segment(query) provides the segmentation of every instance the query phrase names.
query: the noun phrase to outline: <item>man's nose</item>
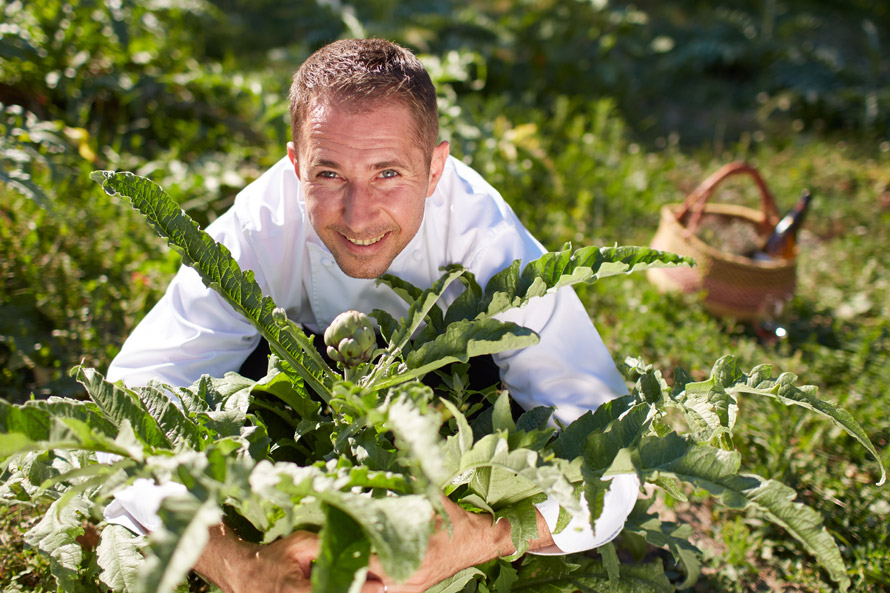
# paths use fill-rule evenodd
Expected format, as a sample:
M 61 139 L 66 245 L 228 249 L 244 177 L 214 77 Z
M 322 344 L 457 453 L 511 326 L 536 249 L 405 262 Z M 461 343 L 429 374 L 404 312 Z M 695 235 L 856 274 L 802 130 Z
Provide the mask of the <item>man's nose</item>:
M 372 191 L 367 187 L 357 184 L 351 184 L 347 190 L 343 207 L 343 221 L 352 231 L 360 231 L 364 228 L 374 223 L 378 208 Z

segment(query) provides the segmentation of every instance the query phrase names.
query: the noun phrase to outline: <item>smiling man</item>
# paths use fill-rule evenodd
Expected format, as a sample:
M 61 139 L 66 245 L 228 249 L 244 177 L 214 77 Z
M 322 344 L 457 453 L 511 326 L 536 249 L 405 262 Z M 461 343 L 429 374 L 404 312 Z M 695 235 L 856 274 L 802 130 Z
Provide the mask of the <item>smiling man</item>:
M 426 289 L 441 275 L 441 266 L 460 262 L 482 283 L 515 260 L 531 261 L 546 251 L 521 224 L 501 196 L 473 170 L 450 156 L 447 142 L 439 143 L 436 93 L 428 75 L 413 53 L 382 40 L 345 40 L 328 45 L 311 56 L 296 73 L 291 91 L 292 140 L 283 159 L 240 193 L 233 207 L 206 229 L 228 247 L 243 269 L 253 270 L 260 286 L 295 322 L 318 334 L 342 311 L 382 309 L 397 317 L 407 314 L 407 305 L 386 286 L 377 286 L 375 279 L 386 272 Z M 566 423 L 625 391 L 624 383 L 583 306 L 570 288 L 498 317 L 535 330 L 541 338 L 536 346 L 493 356 L 504 386 L 522 407 L 553 406 L 555 416 Z M 154 378 L 175 386 L 189 385 L 205 373 L 217 376 L 239 368 L 260 341 L 255 329 L 201 282 L 195 271 L 184 267 L 170 284 L 167 293 L 131 335 L 109 369 L 108 378 L 136 386 Z M 309 568 L 319 549 L 316 535 L 302 531 L 262 547 L 239 540 L 223 523 L 214 529 L 196 569 L 227 592 L 256 591 L 309 591 Z M 423 565 L 407 583 L 393 583 L 373 561 L 365 592 L 417 593 L 462 569 L 512 552 L 509 523 L 470 513 L 444 500 L 453 530 L 440 529 L 432 536 Z M 530 543 L 536 553 L 566 553 L 598 547 L 619 533 L 636 499 L 639 486 L 636 475 L 615 475 L 604 502 L 604 510 L 593 526 L 585 510 L 558 534 L 551 534 L 560 510 L 553 500 L 538 504 L 539 538 Z M 120 495 L 106 510 L 107 519 L 144 532 L 156 526 L 159 500 L 179 486 L 143 484 Z M 444 298 L 448 303 L 458 295 L 447 291 Z
M 376 278 L 385 273 L 396 256 L 401 253 L 418 231 L 423 220 L 425 202 L 434 192 L 448 159 L 448 144 L 444 142 L 430 150 L 422 144 L 411 111 L 399 101 L 389 102 L 379 99 L 369 105 L 355 106 L 333 97 L 318 97 L 306 114 L 297 144 L 288 143 L 288 157 L 300 182 L 309 221 L 343 273 L 354 278 Z

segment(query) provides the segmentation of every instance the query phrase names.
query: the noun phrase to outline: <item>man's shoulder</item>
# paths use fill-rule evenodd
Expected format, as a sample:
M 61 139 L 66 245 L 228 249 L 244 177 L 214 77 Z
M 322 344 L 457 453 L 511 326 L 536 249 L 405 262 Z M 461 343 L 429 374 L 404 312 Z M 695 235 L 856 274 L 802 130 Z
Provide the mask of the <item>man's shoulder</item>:
M 484 177 L 469 165 L 454 156 L 449 156 L 442 182 L 446 183 L 449 195 L 456 197 L 463 196 L 473 196 L 490 199 L 497 201 L 503 201 L 502 197 L 498 191 L 484 179 Z
M 454 157 L 449 157 L 444 174 L 435 194 L 439 206 L 448 208 L 451 213 L 461 218 L 475 219 L 477 223 L 482 221 L 476 217 L 482 215 L 486 220 L 492 217 L 506 219 L 512 222 L 516 220 L 512 209 L 503 197 L 482 175 L 469 165 Z
M 236 202 L 272 202 L 291 197 L 294 193 L 299 194 L 299 182 L 294 171 L 293 166 L 286 156 L 280 159 L 267 169 L 257 178 L 251 182 L 240 191 L 236 197 Z
M 294 173 L 293 166 L 287 157 L 283 157 L 246 186 L 238 193 L 228 214 L 234 215 L 244 228 L 259 228 L 268 226 L 280 226 L 301 218 L 303 213 L 303 204 L 299 181 Z

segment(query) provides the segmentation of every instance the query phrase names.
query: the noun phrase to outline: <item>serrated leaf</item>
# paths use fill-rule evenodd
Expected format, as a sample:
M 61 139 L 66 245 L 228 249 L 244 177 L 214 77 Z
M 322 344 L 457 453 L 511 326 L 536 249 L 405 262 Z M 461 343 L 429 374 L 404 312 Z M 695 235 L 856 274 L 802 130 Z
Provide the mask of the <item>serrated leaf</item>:
M 497 511 L 495 515 L 495 521 L 502 519 L 509 520 L 511 527 L 511 541 L 515 549 L 514 554 L 504 559 L 510 561 L 519 558 L 529 549 L 529 542 L 539 538 L 537 526 L 537 511 L 531 500 L 527 499 L 505 507 Z
M 183 263 L 197 270 L 205 285 L 213 289 L 238 312 L 251 322 L 269 343 L 273 351 L 300 373 L 306 383 L 326 401 L 330 399 L 330 389 L 335 374 L 327 365 L 316 350 L 310 338 L 292 322 L 278 324 L 271 313 L 277 307 L 270 297 L 264 297 L 252 271 L 243 271 L 225 246 L 215 241 L 197 225 L 161 187 L 149 180 L 127 172 L 95 171 L 89 176 L 100 185 L 108 195 L 126 197 L 135 209 L 140 211 L 158 234 L 166 239 L 171 247 L 182 256 Z
M 717 497 L 729 508 L 742 509 L 753 507 L 764 513 L 771 521 L 782 527 L 803 545 L 819 562 L 844 591 L 849 587 L 850 582 L 837 544 L 824 527 L 821 516 L 811 508 L 794 500 L 796 496 L 794 490 L 778 482 L 750 474 L 738 474 L 740 454 L 695 443 L 674 434 L 664 437 L 647 437 L 640 446 L 640 453 L 644 473 L 669 474 L 705 490 Z
M 422 472 L 423 478 L 436 487 L 442 487 L 449 477 L 449 473 L 444 464 L 443 444 L 439 435 L 439 428 L 442 422 L 441 416 L 432 409 L 424 413 L 417 408 L 409 394 L 405 393 L 388 405 L 386 412 L 386 427 L 394 432 L 398 449 L 407 453 L 409 459 L 415 460 Z
M 83 556 L 83 549 L 75 539 L 85 533 L 82 524 L 85 518 L 89 517 L 92 504 L 84 495 L 74 495 L 58 499 L 52 503 L 39 522 L 24 535 L 24 539 L 27 544 L 49 555 L 51 573 L 56 577 L 60 590 L 76 590 Z
M 464 320 L 450 324 L 444 333 L 411 352 L 406 360 L 408 370 L 401 374 L 401 380 L 421 376 L 433 370 L 454 362 L 465 362 L 473 357 L 528 347 L 537 343 L 539 339 L 535 332 L 512 323 L 507 323 L 492 319 Z
M 478 495 L 491 507 L 501 508 L 542 493 L 553 497 L 563 506 L 571 510 L 578 509 L 578 504 L 571 482 L 580 479 L 580 462 L 548 465 L 539 463 L 538 452 L 526 449 L 510 450 L 507 438 L 499 434 L 489 434 L 478 441 L 462 456 L 457 476 L 452 483 L 460 482 L 469 484 L 472 492 Z
M 324 505 L 325 523 L 320 533 L 320 545 L 319 554 L 311 574 L 312 593 L 349 593 L 355 587 L 360 587 L 364 582 L 370 555 L 370 542 L 363 534 L 360 526 L 351 516 L 334 506 Z
M 204 443 L 201 437 L 201 428 L 192 419 L 188 418 L 174 402 L 166 391 L 156 383 L 150 382 L 147 386 L 140 388 L 137 392 L 147 411 L 153 417 L 172 444 L 177 445 L 185 445 L 198 450 L 203 448 Z
M 96 550 L 97 563 L 102 570 L 99 575 L 100 581 L 117 593 L 135 593 L 138 589 L 138 571 L 144 560 L 140 550 L 145 544 L 145 537 L 133 533 L 121 525 L 111 524 L 102 529 L 101 538 Z
M 564 251 L 550 252 L 527 264 L 520 275 L 518 260 L 491 278 L 485 288 L 484 296 L 476 313 L 491 316 L 511 308 L 522 307 L 531 299 L 555 292 L 563 287 L 581 283 L 591 284 L 605 277 L 638 271 L 653 267 L 665 267 L 679 265 L 692 265 L 693 259 L 644 247 L 585 247 L 573 252 L 570 245 Z
M 400 320 L 398 329 L 394 333 L 391 339 L 390 352 L 401 352 L 413 334 L 424 321 L 440 297 L 451 284 L 466 271 L 462 266 L 456 265 L 444 267 L 444 274 L 428 289 L 421 292 L 410 305 L 409 310 L 405 317 Z
M 572 555 L 567 557 L 530 555 L 526 557 L 518 573 L 518 578 L 512 589 L 513 593 L 519 593 L 524 591 L 546 593 L 674 593 L 676 589 L 666 576 L 660 561 L 646 564 L 624 564 L 618 582 L 610 583 L 607 570 L 599 560 Z
M 582 455 L 590 434 L 604 431 L 611 423 L 615 421 L 633 405 L 634 401 L 631 396 L 622 396 L 606 402 L 601 405 L 593 412 L 586 412 L 562 430 L 557 436 L 552 446 L 554 453 L 565 459 L 574 459 Z
M 127 388 L 107 382 L 101 374 L 93 368 L 75 367 L 74 372 L 77 379 L 86 389 L 90 397 L 98 406 L 106 417 L 119 427 L 125 419 L 130 425 L 141 442 L 152 447 L 170 449 L 172 443 L 135 393 Z
M 684 415 L 697 441 L 733 451 L 731 436 L 737 418 L 738 406 L 735 394 L 730 391 L 731 387 L 746 378 L 738 368 L 735 357 L 725 355 L 715 363 L 708 379 L 701 382 L 688 381 L 685 385 L 675 384 L 672 400 Z
M 57 398 L 51 398 L 47 401 L 31 401 L 21 405 L 14 405 L 0 399 L 0 459 L 28 451 L 46 451 L 57 448 L 80 448 L 129 455 L 130 451 L 120 448 L 114 441 L 114 436 L 119 430 L 101 412 L 95 404 Z M 137 457 L 142 455 L 140 445 Z
M 882 459 L 865 431 L 855 418 L 847 411 L 816 397 L 817 389 L 813 386 L 796 386 L 797 376 L 792 373 L 782 373 L 776 380 L 771 380 L 771 368 L 763 365 L 756 368 L 756 376 L 750 381 L 742 375 L 730 389 L 733 393 L 769 397 L 785 405 L 795 405 L 817 413 L 828 418 L 860 443 L 877 461 L 880 471 L 880 476 L 877 485 L 882 486 L 886 480 L 886 471 Z M 753 387 L 749 383 L 757 381 L 757 385 Z
M 398 581 L 405 581 L 415 572 L 422 562 L 433 526 L 433 507 L 424 496 L 408 495 L 396 497 L 373 498 L 345 493 L 326 491 L 317 494 L 327 504 L 335 506 L 355 520 L 369 539 L 387 575 Z
M 694 586 L 700 576 L 701 566 L 700 558 L 701 552 L 690 540 L 692 533 L 692 527 L 687 524 L 680 525 L 675 523 L 663 522 L 657 517 L 653 516 L 636 517 L 632 516 L 626 521 L 624 530 L 628 532 L 638 534 L 651 544 L 671 552 L 675 562 L 682 565 L 687 578 L 679 585 L 680 590 Z
M 585 470 L 592 475 L 600 476 L 611 466 L 619 452 L 637 442 L 646 433 L 652 417 L 653 409 L 649 404 L 643 403 L 634 406 L 619 418 L 609 424 L 609 429 L 603 432 L 591 432 L 587 437 L 586 445 L 583 453 Z
M 147 555 L 139 571 L 139 592 L 144 593 L 173 593 L 178 585 L 184 580 L 200 556 L 209 538 L 209 528 L 219 523 L 222 517 L 222 511 L 214 500 L 201 501 L 191 493 L 164 499 L 159 510 L 159 515 L 163 524 L 162 528 L 152 533 L 146 551 Z
M 472 579 L 479 577 L 484 578 L 485 574 L 476 567 L 469 567 L 436 584 L 426 590 L 424 593 L 460 593 Z

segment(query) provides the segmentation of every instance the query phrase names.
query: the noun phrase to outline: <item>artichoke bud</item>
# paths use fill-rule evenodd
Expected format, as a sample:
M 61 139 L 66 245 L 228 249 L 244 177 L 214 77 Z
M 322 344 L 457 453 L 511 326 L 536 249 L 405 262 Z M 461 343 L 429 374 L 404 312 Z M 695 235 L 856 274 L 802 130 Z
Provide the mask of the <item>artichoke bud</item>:
M 275 323 L 280 327 L 286 327 L 288 323 L 288 319 L 287 314 L 284 308 L 280 307 L 277 307 L 272 310 L 272 318 Z
M 338 315 L 324 333 L 324 341 L 327 347 L 327 354 L 334 361 L 343 363 L 347 367 L 354 367 L 361 363 L 370 361 L 372 355 L 376 347 L 376 338 L 370 318 L 365 314 L 355 311 L 348 311 Z

